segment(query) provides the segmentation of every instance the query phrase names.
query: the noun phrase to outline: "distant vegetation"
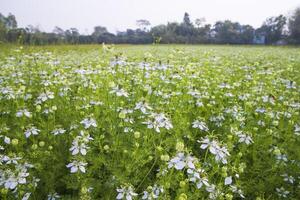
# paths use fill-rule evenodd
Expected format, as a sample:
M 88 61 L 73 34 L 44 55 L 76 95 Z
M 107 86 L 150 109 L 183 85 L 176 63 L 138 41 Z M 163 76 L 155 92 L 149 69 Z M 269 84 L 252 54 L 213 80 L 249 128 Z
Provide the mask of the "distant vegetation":
M 88 35 L 80 34 L 77 28 L 72 28 L 65 30 L 56 26 L 52 32 L 42 32 L 39 28 L 30 25 L 25 28 L 18 28 L 16 17 L 12 14 L 5 16 L 0 13 L 0 42 L 4 42 L 35 45 L 56 44 L 85 44 L 112 43 L 123 44 L 121 43 L 138 44 L 163 43 L 166 44 L 170 43 L 187 44 L 254 44 L 300 44 L 300 8 L 297 8 L 290 17 L 281 15 L 268 18 L 263 22 L 262 26 L 256 29 L 250 25 L 243 25 L 237 22 L 233 22 L 229 20 L 221 21 L 217 21 L 214 25 L 205 23 L 205 18 L 196 19 L 194 23 L 190 19 L 189 14 L 185 13 L 182 23 L 174 22 L 169 23 L 151 27 L 150 21 L 143 19 L 137 21 L 138 29 L 128 29 L 124 32 L 110 33 L 104 26 L 95 26 L 92 34 Z

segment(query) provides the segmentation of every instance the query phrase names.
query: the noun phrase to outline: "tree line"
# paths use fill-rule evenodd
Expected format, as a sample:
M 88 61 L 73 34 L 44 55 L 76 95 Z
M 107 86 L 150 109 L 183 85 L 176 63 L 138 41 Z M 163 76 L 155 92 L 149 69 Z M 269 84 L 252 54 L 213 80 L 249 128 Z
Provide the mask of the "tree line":
M 221 21 L 217 21 L 214 25 L 206 23 L 204 18 L 197 19 L 192 22 L 188 13 L 185 13 L 182 22 L 170 22 L 152 27 L 149 21 L 144 19 L 136 20 L 138 29 L 129 29 L 114 34 L 108 31 L 106 27 L 100 26 L 95 26 L 92 34 L 80 34 L 77 28 L 72 28 L 65 30 L 56 26 L 52 32 L 46 32 L 42 31 L 37 27 L 30 25 L 25 28 L 21 28 L 17 26 L 17 20 L 13 14 L 4 15 L 0 13 L 0 43 L 14 43 L 32 45 L 61 44 L 84 44 L 111 43 L 120 44 L 124 43 L 133 44 L 141 44 L 160 43 L 167 44 L 171 43 L 186 44 L 300 44 L 300 8 L 296 8 L 290 18 L 282 15 L 271 17 L 265 20 L 261 26 L 256 29 L 249 25 L 244 25 L 237 22 L 233 22 L 229 20 Z

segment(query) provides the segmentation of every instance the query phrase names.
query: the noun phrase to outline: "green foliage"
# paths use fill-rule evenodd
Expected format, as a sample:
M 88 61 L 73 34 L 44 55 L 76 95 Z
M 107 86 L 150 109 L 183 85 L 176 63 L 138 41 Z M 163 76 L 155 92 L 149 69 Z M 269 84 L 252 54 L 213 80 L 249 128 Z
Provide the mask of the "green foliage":
M 0 61 L 1 70 L 0 81 L 0 175 L 1 199 L 66 199 L 127 199 L 157 198 L 162 199 L 285 199 L 299 199 L 300 136 L 300 81 L 300 54 L 297 48 L 206 46 L 180 46 L 160 45 L 138 46 L 108 46 L 103 44 L 102 48 L 98 46 L 59 46 L 29 47 L 1 46 Z
M 292 42 L 292 43 L 299 44 L 300 44 L 300 8 L 297 8 L 294 12 L 292 16 L 289 21 L 289 26 L 290 34 L 290 38 Z

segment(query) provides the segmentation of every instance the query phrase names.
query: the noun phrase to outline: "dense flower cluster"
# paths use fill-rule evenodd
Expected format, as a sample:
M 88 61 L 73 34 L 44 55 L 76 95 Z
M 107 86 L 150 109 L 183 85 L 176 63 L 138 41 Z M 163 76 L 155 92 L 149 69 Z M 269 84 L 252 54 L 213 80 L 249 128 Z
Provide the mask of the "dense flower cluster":
M 20 199 L 24 200 L 39 199 L 55 200 L 60 199 L 116 199 L 125 200 L 142 199 L 146 200 L 163 199 L 222 199 L 226 200 L 241 199 L 300 199 L 300 148 L 300 53 L 293 48 L 233 47 L 208 47 L 192 46 L 168 48 L 164 46 L 130 47 L 104 45 L 91 47 L 48 47 L 43 50 L 33 47 L 16 48 L 12 46 L 0 54 L 0 199 Z

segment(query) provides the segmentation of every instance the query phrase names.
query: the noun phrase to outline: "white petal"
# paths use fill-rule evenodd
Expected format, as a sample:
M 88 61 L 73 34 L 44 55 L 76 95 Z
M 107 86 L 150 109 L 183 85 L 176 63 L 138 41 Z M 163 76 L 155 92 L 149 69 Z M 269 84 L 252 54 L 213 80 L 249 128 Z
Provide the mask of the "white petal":
M 74 173 L 78 171 L 78 167 L 76 166 L 72 166 L 71 169 L 71 173 Z
M 86 155 L 87 152 L 86 149 L 81 149 L 80 151 L 82 155 Z
M 183 169 L 185 166 L 185 162 L 181 161 L 180 161 L 176 163 L 175 166 L 176 169 L 179 170 Z
M 232 182 L 232 177 L 230 176 L 228 177 L 226 177 L 225 180 L 225 185 L 230 185 Z
M 123 193 L 119 193 L 116 198 L 117 199 L 123 199 L 124 195 Z
M 80 171 L 84 173 L 86 172 L 85 167 L 83 166 L 79 166 Z

